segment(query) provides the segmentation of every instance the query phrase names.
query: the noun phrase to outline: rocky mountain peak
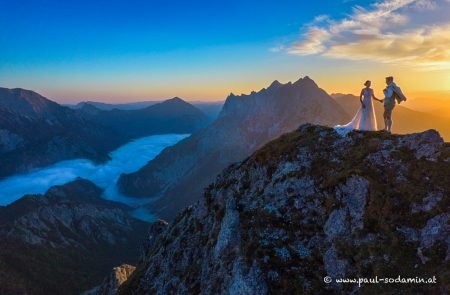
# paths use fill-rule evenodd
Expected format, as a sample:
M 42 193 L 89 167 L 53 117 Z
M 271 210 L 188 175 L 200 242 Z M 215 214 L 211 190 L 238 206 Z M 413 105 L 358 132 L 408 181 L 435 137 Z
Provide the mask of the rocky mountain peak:
M 173 103 L 171 104 L 180 103 L 187 103 L 187 102 L 179 97 L 174 97 L 170 99 L 164 101 L 163 103 Z
M 229 116 L 241 117 L 252 116 L 256 113 L 261 114 L 267 114 L 267 116 L 278 116 L 277 111 L 285 112 L 286 109 L 301 109 L 312 103 L 319 103 L 323 105 L 332 105 L 340 112 L 344 113 L 340 106 L 332 100 L 330 96 L 317 85 L 313 80 L 306 76 L 293 83 L 282 84 L 276 80 L 267 88 L 263 88 L 258 92 L 253 92 L 248 95 L 243 94 L 239 96 L 231 95 L 228 97 L 223 107 L 220 117 Z
M 33 118 L 37 117 L 40 118 L 51 113 L 60 106 L 57 104 L 49 100 L 37 93 L 32 91 L 19 88 L 12 89 L 4 88 L 0 88 L 0 108 L 16 114 L 24 114 L 28 116 Z
M 218 294 L 313 294 L 330 292 L 335 293 L 393 293 L 444 294 L 449 287 L 447 278 L 450 255 L 449 231 L 450 159 L 450 147 L 434 130 L 408 135 L 392 135 L 382 132 L 352 132 L 343 137 L 330 128 L 307 124 L 265 145 L 244 161 L 228 167 L 205 191 L 203 198 L 179 214 L 157 237 L 147 252 L 147 258 L 137 266 L 137 270 L 119 290 L 119 294 L 164 294 L 168 290 L 179 290 L 175 293 Z M 333 279 L 367 277 L 396 278 L 400 276 L 406 278 L 436 276 L 437 284 L 358 284 L 324 284 L 324 277 L 328 276 Z
M 274 80 L 270 85 L 268 88 L 269 89 L 274 89 L 279 87 L 283 85 L 284 84 L 281 84 L 278 80 Z
M 142 110 L 145 112 L 149 112 L 157 114 L 161 116 L 170 115 L 177 114 L 175 113 L 180 113 L 188 115 L 195 115 L 206 119 L 206 115 L 196 107 L 184 100 L 178 97 L 175 97 L 164 101 L 160 103 L 155 104 Z
M 208 126 L 163 152 L 137 172 L 121 175 L 119 182 L 119 187 L 122 192 L 131 196 L 161 196 L 158 200 L 152 204 L 151 210 L 161 218 L 172 219 L 178 210 L 192 203 L 199 198 L 204 187 L 209 184 L 220 171 L 232 163 L 243 160 L 265 143 L 286 132 L 290 131 L 307 122 L 315 124 L 332 125 L 341 124 L 349 119 L 345 111 L 324 91 L 317 87 L 302 87 L 303 84 L 296 86 L 288 83 L 271 90 L 264 89 L 251 95 L 229 96 L 218 119 Z
M 308 76 L 304 76 L 306 77 L 301 78 L 295 82 L 293 84 L 294 87 L 299 87 L 310 88 L 314 89 L 315 88 L 319 88 L 315 81 Z

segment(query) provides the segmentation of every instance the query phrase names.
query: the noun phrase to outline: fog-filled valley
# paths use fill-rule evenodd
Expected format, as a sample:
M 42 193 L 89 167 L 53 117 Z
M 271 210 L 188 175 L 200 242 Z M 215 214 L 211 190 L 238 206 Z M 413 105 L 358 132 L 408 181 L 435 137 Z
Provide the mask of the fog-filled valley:
M 111 159 L 104 163 L 98 164 L 86 159 L 80 159 L 68 160 L 56 163 L 50 166 L 42 168 L 38 168 L 28 173 L 13 176 L 0 180 L 0 205 L 6 205 L 14 201 L 27 194 L 40 194 L 44 193 L 51 187 L 55 185 L 61 185 L 74 180 L 79 177 L 89 180 L 104 190 L 104 198 L 111 200 L 126 203 L 130 205 L 135 205 L 144 201 L 128 198 L 118 193 L 116 187 L 117 180 L 122 173 L 128 173 L 136 171 L 151 160 L 165 148 L 175 144 L 189 135 L 167 134 L 165 135 L 158 135 L 141 138 L 130 142 L 120 147 L 109 155 Z

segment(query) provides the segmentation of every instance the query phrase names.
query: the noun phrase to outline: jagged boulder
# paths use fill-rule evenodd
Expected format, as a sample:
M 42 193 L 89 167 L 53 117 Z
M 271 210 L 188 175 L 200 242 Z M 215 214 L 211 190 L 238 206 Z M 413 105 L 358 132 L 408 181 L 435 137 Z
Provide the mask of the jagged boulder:
M 342 137 L 330 128 L 303 124 L 297 131 L 286 134 L 264 146 L 247 159 L 226 169 L 204 192 L 204 197 L 193 206 L 187 208 L 175 218 L 149 247 L 146 258 L 140 263 L 132 276 L 119 289 L 119 294 L 317 294 L 321 293 L 354 294 L 446 294 L 450 287 L 449 255 L 450 249 L 449 227 L 450 163 L 450 145 L 443 142 L 438 133 L 432 130 L 417 134 L 400 136 L 379 132 L 352 132 Z M 384 278 L 429 278 L 436 277 L 435 284 L 339 284 L 334 279 L 345 278 L 375 278 Z M 331 282 L 324 282 L 325 277 L 331 278 Z

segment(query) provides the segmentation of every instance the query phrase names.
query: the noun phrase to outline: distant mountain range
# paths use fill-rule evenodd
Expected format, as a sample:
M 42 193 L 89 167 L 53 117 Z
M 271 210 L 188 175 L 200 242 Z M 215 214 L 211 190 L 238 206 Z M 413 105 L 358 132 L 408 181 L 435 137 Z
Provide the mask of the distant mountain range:
M 430 129 L 434 129 L 438 130 L 445 140 L 450 141 L 450 118 L 441 117 L 427 112 L 422 112 L 414 110 L 408 108 L 408 101 L 396 106 L 393 112 L 393 118 L 394 122 L 393 127 L 393 132 L 403 134 L 424 131 Z M 359 97 L 349 94 L 332 94 L 331 96 L 339 103 L 348 114 L 353 116 L 356 112 L 360 105 Z M 381 130 L 384 126 L 383 115 L 384 110 L 383 104 L 376 101 L 374 103 L 378 125 Z
M 214 178 L 220 171 L 232 163 L 243 160 L 262 145 L 284 133 L 293 129 L 303 123 L 309 122 L 314 124 L 333 125 L 347 121 L 350 117 L 337 102 L 321 89 L 308 76 L 293 83 L 281 84 L 276 80 L 266 89 L 246 95 L 236 96 L 232 94 L 228 97 L 218 119 L 205 129 L 195 133 L 190 137 L 167 149 L 137 172 L 126 175 L 122 175 L 119 181 L 119 187 L 123 193 L 132 196 L 160 196 L 157 201 L 149 205 L 150 209 L 163 218 L 171 219 L 182 208 L 194 202 L 200 198 L 203 190 Z
M 433 93 L 433 92 L 426 94 L 418 95 L 413 98 L 409 99 L 407 103 L 407 107 L 414 110 L 431 114 L 435 116 L 442 117 L 450 119 L 450 91 L 446 92 L 441 92 Z
M 100 189 L 86 180 L 79 179 L 66 185 L 53 187 L 44 195 L 28 195 L 5 207 L 0 207 L 0 294 L 78 294 L 95 286 L 114 266 L 125 262 L 135 264 L 137 261 L 148 225 L 131 217 L 128 212 L 132 209 L 124 205 L 102 199 Z
M 99 162 L 107 160 L 109 152 L 133 138 L 165 133 L 190 133 L 200 129 L 208 124 L 208 119 L 201 111 L 180 99 L 174 99 L 154 105 L 144 109 L 133 111 L 123 111 L 117 110 L 103 111 L 89 105 L 85 105 L 80 109 L 75 110 L 58 104 L 32 91 L 21 89 L 14 89 L 0 88 L 0 178 L 16 173 L 29 171 L 33 168 L 45 166 L 63 160 L 78 158 L 85 158 Z
M 191 133 L 199 130 L 207 125 L 209 121 L 205 114 L 197 108 L 181 99 L 177 97 L 143 108 L 132 110 L 122 110 L 118 109 L 106 110 L 101 110 L 90 104 L 85 104 L 80 108 L 76 110 L 84 118 L 111 129 L 118 132 L 123 136 L 131 138 L 136 138 L 155 134 L 178 133 Z
M 92 101 L 87 101 L 81 102 L 75 105 L 66 105 L 69 107 L 75 109 L 80 109 L 86 105 L 91 105 L 101 110 L 111 110 L 115 109 L 122 110 L 136 110 L 143 109 L 148 107 L 166 101 L 164 100 L 156 100 L 152 101 L 147 101 L 124 103 L 117 103 L 117 104 Z M 189 101 L 189 105 L 190 104 L 194 106 L 200 110 L 211 120 L 216 119 L 225 101 Z

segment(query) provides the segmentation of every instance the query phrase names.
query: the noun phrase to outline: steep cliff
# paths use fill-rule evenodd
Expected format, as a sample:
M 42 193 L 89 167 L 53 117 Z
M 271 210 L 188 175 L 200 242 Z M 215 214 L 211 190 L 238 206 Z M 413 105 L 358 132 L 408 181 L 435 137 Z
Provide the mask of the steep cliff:
M 444 294 L 450 289 L 450 272 L 448 266 L 450 255 L 449 221 L 450 217 L 450 145 L 442 140 L 436 131 L 430 130 L 422 133 L 398 136 L 380 132 L 352 132 L 342 138 L 333 129 L 310 125 L 304 125 L 297 130 L 284 135 L 264 146 L 243 162 L 230 166 L 207 188 L 202 199 L 179 214 L 172 223 L 153 232 L 145 256 L 131 277 L 119 288 L 119 294 L 345 294 L 352 292 L 362 294 Z M 384 278 L 425 278 L 436 277 L 436 284 L 374 284 L 336 283 L 338 278 L 375 278 Z M 331 283 L 324 283 L 325 277 L 330 277 Z

